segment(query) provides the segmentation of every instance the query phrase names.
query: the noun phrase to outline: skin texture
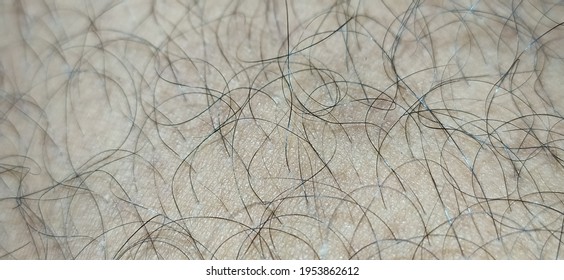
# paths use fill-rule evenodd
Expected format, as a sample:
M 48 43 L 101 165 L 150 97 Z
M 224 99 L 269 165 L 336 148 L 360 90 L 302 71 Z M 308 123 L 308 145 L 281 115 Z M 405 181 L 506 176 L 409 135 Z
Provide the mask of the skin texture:
M 0 5 L 0 64 L 0 257 L 4 259 L 486 259 L 562 259 L 564 195 L 563 51 L 564 9 L 560 1 L 350 1 L 230 1 L 38 2 L 3 1 Z

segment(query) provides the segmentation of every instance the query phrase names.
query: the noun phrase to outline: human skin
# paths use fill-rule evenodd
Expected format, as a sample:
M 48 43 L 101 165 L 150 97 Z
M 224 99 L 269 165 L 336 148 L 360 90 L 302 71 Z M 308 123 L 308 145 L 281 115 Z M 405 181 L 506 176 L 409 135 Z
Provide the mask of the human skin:
M 226 1 L 38 2 L 3 1 L 0 5 L 0 91 L 0 258 L 5 259 L 544 259 L 560 259 L 564 221 L 564 122 L 563 80 L 564 66 L 564 8 L 560 1 L 342 1 Z

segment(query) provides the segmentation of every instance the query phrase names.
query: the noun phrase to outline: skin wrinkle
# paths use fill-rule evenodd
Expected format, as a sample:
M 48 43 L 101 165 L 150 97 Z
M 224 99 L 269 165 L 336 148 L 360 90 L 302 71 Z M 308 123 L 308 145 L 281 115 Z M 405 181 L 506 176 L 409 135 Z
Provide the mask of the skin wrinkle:
M 562 49 L 564 6 L 558 1 L 183 1 L 3 2 L 0 6 L 0 91 L 0 259 L 562 259 L 564 124 L 562 120 L 563 56 Z

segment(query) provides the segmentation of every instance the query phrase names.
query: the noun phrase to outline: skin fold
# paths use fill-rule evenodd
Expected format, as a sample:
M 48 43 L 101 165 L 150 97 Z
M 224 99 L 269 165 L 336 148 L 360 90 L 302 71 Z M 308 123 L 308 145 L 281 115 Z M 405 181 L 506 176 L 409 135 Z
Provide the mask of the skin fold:
M 563 259 L 564 200 L 564 79 L 564 7 L 560 1 L 102 1 L 3 1 L 0 5 L 0 189 L 0 258 L 7 259 Z

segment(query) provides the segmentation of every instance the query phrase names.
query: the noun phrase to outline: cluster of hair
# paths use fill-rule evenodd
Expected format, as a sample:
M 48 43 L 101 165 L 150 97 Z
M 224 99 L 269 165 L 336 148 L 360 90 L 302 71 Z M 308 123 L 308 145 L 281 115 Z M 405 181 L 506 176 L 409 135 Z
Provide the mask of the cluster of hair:
M 157 1 L 146 6 L 124 3 L 65 7 L 47 3 L 4 4 L 5 27 L 17 30 L 1 48 L 0 190 L 1 228 L 0 251 L 2 258 L 134 258 L 244 259 L 337 258 L 363 259 L 384 258 L 560 258 L 564 220 L 564 130 L 561 74 L 564 70 L 562 4 L 518 2 L 494 3 L 455 1 L 440 5 L 425 0 L 393 5 L 374 1 L 337 1 L 321 5 L 288 1 L 228 2 L 216 6 L 198 1 L 170 5 Z

